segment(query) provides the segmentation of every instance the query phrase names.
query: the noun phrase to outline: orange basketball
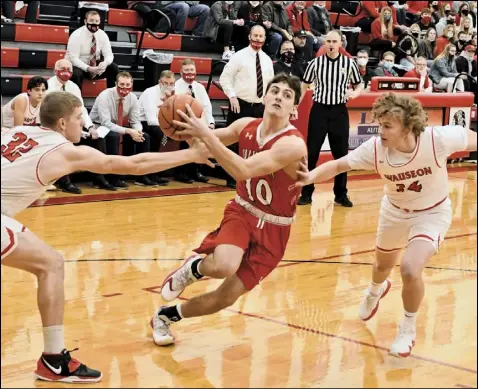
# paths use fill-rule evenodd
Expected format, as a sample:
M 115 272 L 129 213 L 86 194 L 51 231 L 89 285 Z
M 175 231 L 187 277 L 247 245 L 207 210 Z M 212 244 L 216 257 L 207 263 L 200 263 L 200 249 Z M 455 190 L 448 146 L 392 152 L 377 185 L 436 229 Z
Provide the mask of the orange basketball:
M 196 117 L 201 117 L 203 110 L 201 105 L 198 100 L 187 94 L 181 94 L 177 95 L 173 95 L 164 101 L 164 102 L 160 107 L 158 117 L 159 121 L 159 125 L 164 134 L 172 139 L 181 141 L 190 137 L 181 135 L 182 128 L 174 125 L 173 120 L 179 121 L 183 121 L 177 112 L 178 109 L 187 114 L 186 104 L 189 104 Z

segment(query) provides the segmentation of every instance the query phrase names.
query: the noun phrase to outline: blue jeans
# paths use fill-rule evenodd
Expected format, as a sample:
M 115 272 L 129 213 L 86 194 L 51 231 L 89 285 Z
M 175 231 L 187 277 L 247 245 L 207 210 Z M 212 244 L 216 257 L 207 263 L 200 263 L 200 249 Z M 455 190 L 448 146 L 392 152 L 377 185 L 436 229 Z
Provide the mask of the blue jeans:
M 267 50 L 267 54 L 273 59 L 275 59 L 279 51 L 283 38 L 281 34 L 277 32 L 270 32 L 269 35 L 269 42 Z
M 201 35 L 204 27 L 205 22 L 209 13 L 209 6 L 202 4 L 198 4 L 191 6 L 183 1 L 179 3 L 173 3 L 165 6 L 176 13 L 176 21 L 175 32 L 179 34 L 183 34 L 187 17 L 195 18 L 196 17 L 198 18 L 197 23 L 193 31 L 193 35 Z

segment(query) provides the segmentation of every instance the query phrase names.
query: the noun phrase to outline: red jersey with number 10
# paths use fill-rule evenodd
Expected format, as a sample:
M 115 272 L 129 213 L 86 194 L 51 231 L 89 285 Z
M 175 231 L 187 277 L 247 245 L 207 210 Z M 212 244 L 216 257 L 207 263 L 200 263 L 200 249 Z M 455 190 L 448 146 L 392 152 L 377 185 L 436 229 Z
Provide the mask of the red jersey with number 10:
M 283 169 L 274 173 L 242 181 L 237 184 L 237 194 L 243 199 L 262 211 L 272 215 L 286 217 L 293 217 L 295 214 L 297 202 L 300 193 L 300 189 L 295 187 L 296 181 L 289 176 Z M 290 125 L 285 128 L 264 139 L 261 134 L 262 124 L 262 119 L 257 119 L 249 123 L 241 132 L 239 142 L 239 152 L 241 157 L 245 159 L 249 158 L 258 153 L 271 149 L 276 142 L 283 137 L 290 136 L 295 136 L 300 137 L 303 141 L 303 136 L 294 126 Z

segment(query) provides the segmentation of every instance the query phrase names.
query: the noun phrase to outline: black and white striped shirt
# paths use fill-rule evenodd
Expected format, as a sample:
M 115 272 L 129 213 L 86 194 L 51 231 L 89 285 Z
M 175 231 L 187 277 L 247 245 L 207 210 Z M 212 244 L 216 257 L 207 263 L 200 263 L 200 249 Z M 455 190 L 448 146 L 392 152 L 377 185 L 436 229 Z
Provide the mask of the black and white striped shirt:
M 362 83 L 362 78 L 357 64 L 352 58 L 339 54 L 338 58 L 332 59 L 325 55 L 320 56 L 310 61 L 304 74 L 302 81 L 307 84 L 315 83 L 315 87 L 313 97 L 314 102 L 329 105 L 345 104 L 347 100 L 345 94 L 350 83 L 356 85 Z

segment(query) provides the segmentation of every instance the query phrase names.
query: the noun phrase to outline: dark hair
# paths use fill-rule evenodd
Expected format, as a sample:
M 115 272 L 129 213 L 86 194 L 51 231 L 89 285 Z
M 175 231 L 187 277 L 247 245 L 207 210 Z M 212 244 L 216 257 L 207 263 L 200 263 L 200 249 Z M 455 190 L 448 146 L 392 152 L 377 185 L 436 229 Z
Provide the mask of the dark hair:
M 297 105 L 299 104 L 302 92 L 301 87 L 301 83 L 300 79 L 296 76 L 287 75 L 286 73 L 278 73 L 268 84 L 266 89 L 266 93 L 269 91 L 270 87 L 274 84 L 280 83 L 284 83 L 288 85 L 294 92 L 295 96 L 294 97 L 294 104 Z
M 292 40 L 288 40 L 287 39 L 283 40 L 280 46 L 282 48 L 283 45 L 287 43 L 289 43 L 293 45 L 294 45 L 294 42 Z
M 47 94 L 42 103 L 40 109 L 40 122 L 42 126 L 50 128 L 55 127 L 59 119 L 64 118 L 64 119 L 70 117 L 73 113 L 74 109 L 78 107 L 82 107 L 81 101 L 74 95 L 68 92 L 59 91 L 55 91 Z
M 48 83 L 46 79 L 40 76 L 33 76 L 28 82 L 27 86 L 27 90 L 31 90 L 35 88 L 39 87 L 43 84 L 45 86 L 45 90 L 48 90 Z

